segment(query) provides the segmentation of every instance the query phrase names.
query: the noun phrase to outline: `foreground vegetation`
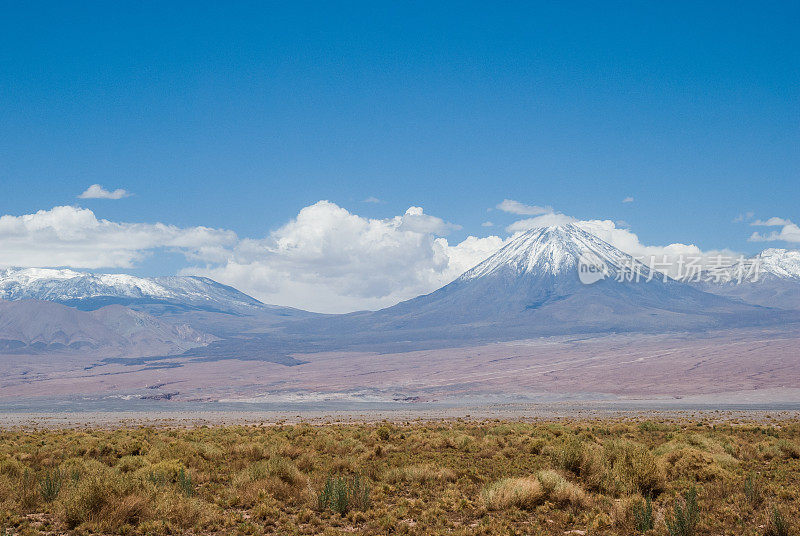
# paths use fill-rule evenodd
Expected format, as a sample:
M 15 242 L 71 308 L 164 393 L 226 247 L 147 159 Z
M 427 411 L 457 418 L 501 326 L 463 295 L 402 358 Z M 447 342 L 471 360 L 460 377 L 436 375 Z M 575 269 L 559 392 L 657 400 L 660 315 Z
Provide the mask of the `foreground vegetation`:
M 589 422 L 458 422 L 383 423 L 356 425 L 295 425 L 95 430 L 0 431 L 0 534 L 352 534 L 646 534 L 680 536 L 699 534 L 792 535 L 800 520 L 800 422 L 746 423 L 597 421 Z

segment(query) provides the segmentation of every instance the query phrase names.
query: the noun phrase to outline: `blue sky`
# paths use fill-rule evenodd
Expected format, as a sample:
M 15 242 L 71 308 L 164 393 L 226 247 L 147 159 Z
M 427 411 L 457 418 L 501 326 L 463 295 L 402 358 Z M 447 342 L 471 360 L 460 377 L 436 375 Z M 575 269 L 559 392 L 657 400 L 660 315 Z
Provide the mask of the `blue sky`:
M 504 199 L 548 207 L 579 219 L 606 219 L 628 225 L 644 244 L 692 243 L 704 250 L 759 251 L 767 244 L 747 241 L 755 229 L 736 217 L 800 219 L 800 7 L 795 3 L 690 2 L 534 4 L 528 3 L 262 3 L 144 2 L 4 3 L 0 28 L 0 214 L 18 216 L 67 204 L 88 209 L 100 220 L 231 230 L 239 238 L 261 239 L 296 218 L 300 210 L 324 199 L 365 218 L 387 219 L 403 215 L 411 205 L 457 226 L 446 237 L 451 245 L 471 236 L 508 235 L 502 230 L 520 216 L 493 208 Z M 184 253 L 157 251 L 119 268 L 144 274 L 174 273 L 188 265 Z M 134 194 L 118 200 L 76 198 L 94 183 Z M 768 245 L 798 247 L 779 240 Z

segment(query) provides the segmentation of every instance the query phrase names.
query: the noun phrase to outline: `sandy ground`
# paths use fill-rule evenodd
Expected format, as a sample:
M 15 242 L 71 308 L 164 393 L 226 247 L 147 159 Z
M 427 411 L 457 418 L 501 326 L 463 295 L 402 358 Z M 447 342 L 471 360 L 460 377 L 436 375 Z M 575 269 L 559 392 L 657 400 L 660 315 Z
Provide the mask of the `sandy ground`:
M 628 335 L 547 338 L 490 344 L 482 346 L 389 354 L 363 353 L 326 353 L 295 356 L 307 363 L 292 367 L 260 361 L 234 359 L 209 362 L 190 362 L 175 358 L 148 364 L 108 364 L 73 356 L 0 356 L 0 412 L 7 403 L 38 397 L 109 396 L 186 401 L 240 401 L 268 403 L 389 402 L 448 402 L 458 406 L 485 405 L 500 402 L 549 402 L 567 400 L 689 400 L 709 404 L 800 403 L 800 333 L 777 330 L 750 330 L 702 334 Z
M 267 425 L 279 423 L 293 424 L 302 422 L 312 424 L 436 421 L 461 420 L 482 421 L 487 420 L 536 421 L 578 420 L 585 421 L 617 419 L 654 420 L 702 420 L 710 422 L 746 423 L 781 422 L 800 419 L 800 404 L 711 404 L 706 402 L 680 401 L 615 401 L 611 402 L 565 402 L 542 404 L 500 404 L 480 406 L 424 407 L 412 407 L 378 410 L 251 410 L 246 404 L 237 410 L 217 410 L 201 409 L 194 411 L 184 409 L 144 411 L 31 412 L 0 412 L 0 428 L 57 428 L 161 426 L 178 427 L 233 425 Z

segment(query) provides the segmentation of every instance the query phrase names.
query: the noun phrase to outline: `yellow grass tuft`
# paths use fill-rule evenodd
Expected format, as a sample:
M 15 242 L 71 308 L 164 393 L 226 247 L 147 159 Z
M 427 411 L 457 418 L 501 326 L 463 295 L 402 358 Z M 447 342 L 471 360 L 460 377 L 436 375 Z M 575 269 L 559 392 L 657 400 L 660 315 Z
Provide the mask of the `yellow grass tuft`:
M 483 499 L 486 506 L 489 510 L 502 510 L 513 507 L 524 509 L 531 509 L 541 502 L 544 498 L 545 494 L 542 488 L 540 481 L 535 478 L 524 477 L 522 478 L 506 478 L 493 483 L 484 490 Z

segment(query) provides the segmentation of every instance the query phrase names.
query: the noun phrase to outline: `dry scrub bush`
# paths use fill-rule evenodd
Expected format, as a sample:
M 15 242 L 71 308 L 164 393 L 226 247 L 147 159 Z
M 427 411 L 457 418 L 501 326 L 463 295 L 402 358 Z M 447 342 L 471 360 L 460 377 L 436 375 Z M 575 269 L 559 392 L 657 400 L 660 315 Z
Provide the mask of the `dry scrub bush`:
M 778 444 L 778 448 L 782 456 L 788 459 L 796 459 L 800 458 L 800 445 L 788 440 L 781 440 Z
M 567 480 L 561 475 L 555 471 L 551 470 L 544 470 L 538 472 L 536 476 L 542 487 L 548 499 L 557 504 L 563 505 L 584 506 L 587 502 L 587 498 L 583 489 L 579 486 Z
M 662 464 L 651 451 L 642 445 L 624 440 L 608 442 L 604 447 L 603 455 L 604 459 L 603 464 L 607 471 L 605 490 L 616 495 L 639 493 L 643 495 L 655 495 L 663 491 L 666 485 L 666 474 Z
M 659 494 L 665 487 L 666 473 L 660 460 L 644 445 L 626 440 L 608 440 L 602 443 L 583 441 L 573 436 L 551 450 L 550 456 L 555 465 L 561 469 L 579 475 L 588 488 L 617 496 L 634 493 L 647 494 Z
M 694 448 L 687 447 L 670 451 L 663 458 L 668 468 L 668 475 L 671 480 L 675 481 L 686 478 L 689 474 L 694 481 L 706 482 L 730 478 L 731 474 L 718 464 L 712 455 Z
M 208 522 L 208 518 L 214 508 L 207 503 L 175 493 L 159 493 L 154 497 L 153 504 L 154 513 L 153 518 L 166 521 L 171 525 L 184 531 L 195 526 L 202 526 Z
M 430 464 L 420 464 L 389 469 L 384 476 L 385 481 L 395 484 L 401 482 L 406 482 L 418 484 L 427 484 L 435 482 L 452 482 L 456 480 L 456 474 L 451 470 L 447 468 L 440 468 Z
M 84 523 L 102 524 L 111 528 L 110 523 L 115 520 L 108 519 L 124 495 L 123 485 L 118 477 L 111 470 L 94 468 L 81 474 L 79 480 L 65 490 L 61 501 L 64 521 L 69 528 L 74 528 Z
M 232 484 L 237 491 L 232 503 L 239 506 L 251 507 L 264 500 L 265 496 L 271 496 L 284 501 L 301 501 L 308 498 L 307 488 L 308 484 L 308 479 L 290 460 L 276 456 L 264 461 L 260 461 L 252 464 L 234 477 Z
M 506 478 L 495 482 L 486 487 L 483 492 L 483 501 L 488 510 L 502 510 L 513 507 L 524 509 L 530 509 L 547 500 L 562 506 L 573 506 L 578 507 L 587 505 L 587 496 L 580 486 L 567 480 L 557 472 L 552 470 L 544 470 L 539 472 L 533 477 Z
M 506 478 L 490 484 L 483 492 L 483 499 L 486 506 L 489 510 L 503 510 L 508 508 L 515 507 L 522 509 L 531 509 L 543 501 L 545 495 L 541 484 L 537 478 L 525 477 L 521 478 Z

